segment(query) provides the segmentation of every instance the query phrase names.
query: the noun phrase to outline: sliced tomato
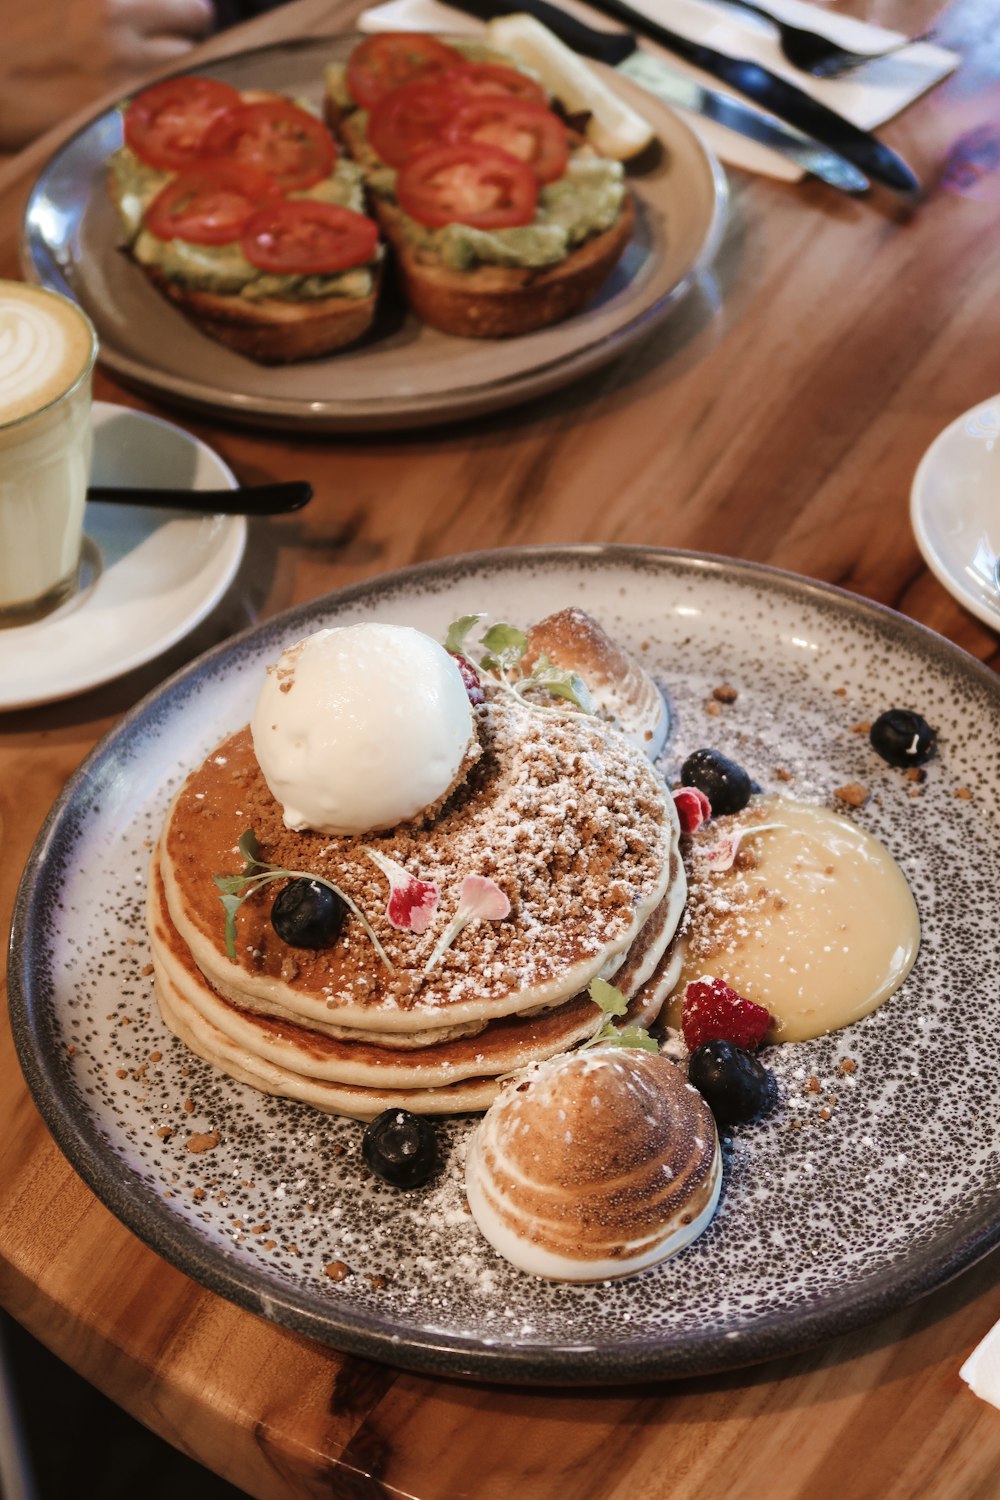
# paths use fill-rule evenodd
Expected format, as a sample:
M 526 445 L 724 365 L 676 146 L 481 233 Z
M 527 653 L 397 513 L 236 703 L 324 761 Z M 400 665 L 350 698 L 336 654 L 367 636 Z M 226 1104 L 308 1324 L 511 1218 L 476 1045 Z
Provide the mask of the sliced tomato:
M 531 101 L 496 95 L 468 101 L 456 111 L 447 129 L 446 138 L 451 144 L 468 140 L 500 149 L 529 164 L 541 184 L 555 181 L 565 173 L 568 159 L 568 133 L 563 123 L 549 108 Z
M 280 190 L 268 174 L 245 163 L 222 159 L 201 162 L 174 177 L 153 200 L 146 211 L 144 226 L 161 240 L 181 239 L 195 244 L 218 245 L 237 241 L 246 222 L 262 203 L 279 196 Z
M 426 227 L 436 228 L 454 222 L 485 229 L 511 227 L 530 223 L 534 217 L 538 187 L 534 172 L 526 163 L 501 150 L 472 141 L 431 147 L 410 158 L 399 170 L 395 187 L 400 208 Z
M 378 228 L 374 221 L 345 207 L 307 199 L 274 201 L 253 215 L 244 226 L 240 241 L 245 258 L 261 270 L 278 274 L 306 275 L 332 273 L 365 263 L 373 257 L 378 239 Z
M 285 192 L 305 189 L 329 175 L 336 160 L 337 150 L 333 137 L 321 120 L 290 101 L 271 100 L 240 105 L 217 119 L 209 129 L 203 141 L 203 153 L 208 156 L 233 158 L 268 172 Z
M 452 87 L 442 83 L 425 83 L 417 81 L 391 90 L 371 110 L 368 123 L 368 140 L 381 159 L 391 166 L 398 167 L 411 156 L 431 145 L 441 144 L 456 113 L 465 101 Z
M 130 102 L 124 116 L 124 134 L 126 143 L 146 164 L 165 169 L 181 169 L 199 157 L 205 135 L 216 120 L 240 104 L 240 95 L 236 89 L 220 81 L 192 76 L 167 79 L 143 91 Z
M 369 36 L 354 49 L 347 66 L 347 84 L 352 97 L 359 106 L 370 109 L 393 88 L 417 80 L 430 81 L 449 71 L 460 69 L 464 61 L 461 53 L 430 35 L 418 33 L 390 32 Z
M 470 96 L 490 96 L 503 95 L 524 99 L 543 105 L 548 105 L 548 97 L 542 85 L 515 68 L 500 64 L 485 62 L 466 62 L 452 75 L 447 73 L 441 82 L 452 84 L 462 92 Z

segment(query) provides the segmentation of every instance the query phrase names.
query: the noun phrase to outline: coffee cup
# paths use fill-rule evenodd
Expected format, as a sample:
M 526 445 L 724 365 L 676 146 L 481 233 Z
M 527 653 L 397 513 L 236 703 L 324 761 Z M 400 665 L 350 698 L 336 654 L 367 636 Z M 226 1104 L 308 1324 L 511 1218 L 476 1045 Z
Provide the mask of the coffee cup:
M 91 378 L 98 345 L 93 325 L 75 303 L 60 294 L 22 283 L 0 280 L 0 626 L 12 626 L 34 621 L 58 606 L 75 587 L 80 562 L 84 513 L 92 450 Z

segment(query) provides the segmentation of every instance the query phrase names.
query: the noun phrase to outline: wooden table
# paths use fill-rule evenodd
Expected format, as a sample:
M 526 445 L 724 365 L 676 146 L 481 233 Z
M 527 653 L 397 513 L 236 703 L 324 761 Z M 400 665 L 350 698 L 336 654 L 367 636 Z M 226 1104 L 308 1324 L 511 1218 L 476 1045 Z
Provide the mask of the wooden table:
M 612 366 L 526 408 L 431 433 L 310 440 L 264 434 L 180 416 L 246 479 L 309 472 L 317 499 L 301 517 L 255 525 L 241 585 L 211 622 L 161 660 L 98 692 L 0 720 L 0 907 L 7 922 L 19 873 L 49 804 L 98 737 L 165 673 L 246 620 L 397 566 L 484 546 L 567 541 L 631 542 L 727 552 L 837 583 L 926 623 L 984 661 L 1000 667 L 997 637 L 953 602 L 922 564 L 906 518 L 910 481 L 924 448 L 958 413 L 1000 389 L 1000 2 L 959 0 L 938 21 L 941 40 L 965 54 L 962 70 L 882 132 L 913 163 L 929 190 L 914 214 L 883 195 L 852 202 L 815 183 L 791 187 L 733 174 L 731 222 L 714 270 L 721 306 L 695 290 L 657 336 Z M 916 1307 L 810 1353 L 743 1372 L 630 1390 L 510 1390 L 424 1378 L 342 1356 L 270 1325 L 204 1291 L 151 1252 L 109 1215 L 61 1157 L 27 1094 L 5 1023 L 0 1038 L 0 1300 L 36 1336 L 145 1423 L 260 1500 L 307 1496 L 415 1496 L 420 1500 L 678 1497 L 995 1496 L 1000 1479 L 1000 1415 L 971 1396 L 957 1375 L 963 1357 L 1000 1315 L 995 1254 Z M 360 7 L 348 0 L 302 0 L 212 44 L 215 48 L 349 26 Z M 0 174 L 0 274 L 15 274 L 20 213 L 29 181 L 57 137 L 39 143 Z M 933 19 L 929 4 L 871 0 L 868 16 L 915 32 Z M 967 157 L 992 120 L 992 159 L 981 137 L 976 182 L 942 181 L 947 161 Z M 153 410 L 100 373 L 97 396 Z

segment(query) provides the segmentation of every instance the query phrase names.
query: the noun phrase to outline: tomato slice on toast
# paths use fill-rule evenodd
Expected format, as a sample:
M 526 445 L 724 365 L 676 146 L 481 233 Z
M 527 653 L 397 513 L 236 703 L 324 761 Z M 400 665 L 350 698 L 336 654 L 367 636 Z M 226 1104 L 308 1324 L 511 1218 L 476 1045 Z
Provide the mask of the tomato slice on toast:
M 378 228 L 373 220 L 342 206 L 306 199 L 275 201 L 256 212 L 245 222 L 240 238 L 241 248 L 247 260 L 260 270 L 280 275 L 330 274 L 365 263 L 373 257 L 378 239 Z
M 417 81 L 391 90 L 370 111 L 367 130 L 369 143 L 383 161 L 394 167 L 400 166 L 411 156 L 431 145 L 441 144 L 455 115 L 465 100 L 447 83 L 429 83 Z
M 540 83 L 517 69 L 503 64 L 467 61 L 453 74 L 446 74 L 441 82 L 452 84 L 461 92 L 471 97 L 490 96 L 506 96 L 524 99 L 542 105 L 548 105 L 548 96 Z
M 172 170 L 183 169 L 201 156 L 204 137 L 215 121 L 240 104 L 240 95 L 236 89 L 218 80 L 191 76 L 184 76 L 163 81 L 144 90 L 133 98 L 124 113 L 124 141 L 142 161 L 157 168 Z
M 179 239 L 195 244 L 220 245 L 237 241 L 246 222 L 262 203 L 279 195 L 280 190 L 269 175 L 245 163 L 222 159 L 203 161 L 180 173 L 164 186 L 146 210 L 144 225 L 152 234 L 165 241 Z
M 431 35 L 420 33 L 386 32 L 369 36 L 355 48 L 347 64 L 347 84 L 352 97 L 359 106 L 370 109 L 393 88 L 417 80 L 430 81 L 463 66 L 464 60 L 461 53 Z
M 536 175 L 528 164 L 501 150 L 472 141 L 427 148 L 404 163 L 397 174 L 396 193 L 401 209 L 426 227 L 437 228 L 453 222 L 484 229 L 522 226 L 534 219 L 538 188 Z
M 481 97 L 464 103 L 455 113 L 447 129 L 445 139 L 453 144 L 466 140 L 500 149 L 528 163 L 541 183 L 552 183 L 564 174 L 568 160 L 568 135 L 565 125 L 550 109 L 533 101 L 497 95 Z
M 288 100 L 277 99 L 242 104 L 221 116 L 209 127 L 203 142 L 204 155 L 231 158 L 268 172 L 285 192 L 303 190 L 329 175 L 337 157 L 337 148 L 331 133 L 320 119 Z

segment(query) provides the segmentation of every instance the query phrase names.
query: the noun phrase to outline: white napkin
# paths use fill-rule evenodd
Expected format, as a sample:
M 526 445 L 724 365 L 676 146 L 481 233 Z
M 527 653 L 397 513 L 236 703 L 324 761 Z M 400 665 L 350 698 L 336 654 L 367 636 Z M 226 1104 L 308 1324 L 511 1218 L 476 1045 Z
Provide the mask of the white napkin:
M 819 81 L 794 69 L 784 58 L 774 29 L 754 16 L 698 0 L 630 0 L 635 8 L 681 34 L 734 56 L 752 59 L 780 74 L 863 129 L 874 130 L 955 69 L 959 61 L 958 55 L 929 43 L 916 43 L 890 58 L 869 64 L 860 72 L 839 80 Z M 363 13 L 358 24 L 363 31 L 412 30 L 474 35 L 483 32 L 483 22 L 434 0 L 390 0 Z M 767 0 L 768 6 L 784 19 L 807 26 L 854 50 L 873 50 L 902 39 L 901 35 L 843 15 L 830 13 L 804 0 Z M 791 182 L 804 176 L 802 169 L 773 151 L 699 116 L 686 116 L 724 162 Z M 643 38 L 641 45 L 664 60 L 672 68 L 724 92 L 724 86 Z M 556 0 L 562 7 L 602 30 L 614 29 L 617 23 L 576 0 Z
M 968 1384 L 975 1395 L 1000 1408 L 1000 1323 L 997 1323 L 964 1362 L 959 1371 L 960 1377 Z

